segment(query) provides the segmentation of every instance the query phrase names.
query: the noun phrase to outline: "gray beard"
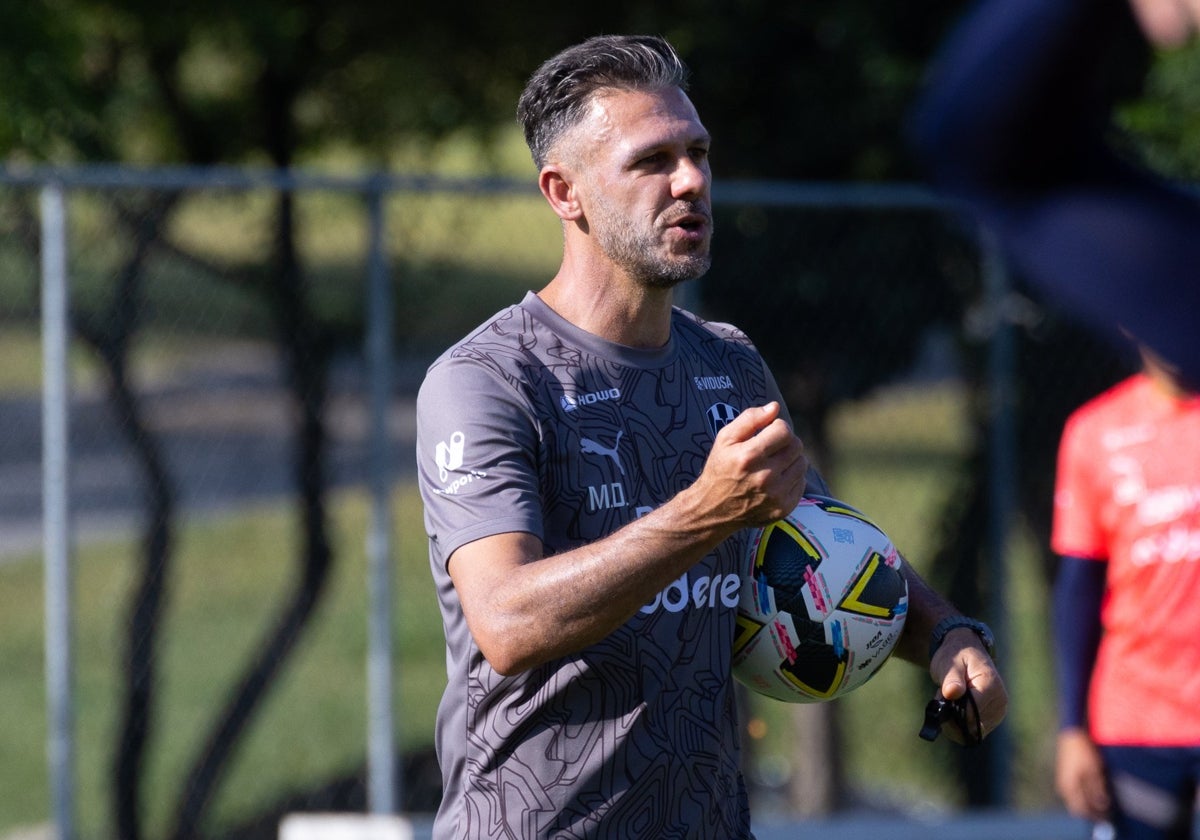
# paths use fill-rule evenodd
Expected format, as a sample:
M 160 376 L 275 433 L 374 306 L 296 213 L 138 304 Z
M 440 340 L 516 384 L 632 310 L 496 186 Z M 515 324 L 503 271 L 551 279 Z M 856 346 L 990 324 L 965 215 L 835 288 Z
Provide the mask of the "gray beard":
M 686 281 L 697 279 L 705 274 L 711 266 L 711 254 L 709 250 L 683 255 L 660 256 L 658 249 L 661 243 L 654 239 L 652 235 L 640 233 L 624 220 L 616 221 L 606 212 L 604 222 L 597 232 L 597 241 L 601 249 L 614 263 L 622 268 L 637 282 L 647 288 L 668 289 Z

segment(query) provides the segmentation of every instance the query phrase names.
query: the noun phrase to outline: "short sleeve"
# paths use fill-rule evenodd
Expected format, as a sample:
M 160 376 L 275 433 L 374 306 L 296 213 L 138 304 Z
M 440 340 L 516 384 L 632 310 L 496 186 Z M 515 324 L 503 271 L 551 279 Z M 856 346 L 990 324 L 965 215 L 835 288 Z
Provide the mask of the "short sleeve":
M 1078 415 L 1074 415 L 1065 426 L 1059 449 L 1055 485 L 1051 546 L 1057 555 L 1096 559 L 1108 559 L 1108 549 L 1102 525 L 1101 508 L 1103 488 L 1096 472 L 1098 442 L 1091 438 L 1088 425 Z
M 538 489 L 539 427 L 527 400 L 498 371 L 471 357 L 444 357 L 429 369 L 417 398 L 417 466 L 418 482 L 425 509 L 425 524 L 433 552 L 443 565 L 458 547 L 481 538 L 507 532 L 529 532 L 543 540 L 541 497 Z

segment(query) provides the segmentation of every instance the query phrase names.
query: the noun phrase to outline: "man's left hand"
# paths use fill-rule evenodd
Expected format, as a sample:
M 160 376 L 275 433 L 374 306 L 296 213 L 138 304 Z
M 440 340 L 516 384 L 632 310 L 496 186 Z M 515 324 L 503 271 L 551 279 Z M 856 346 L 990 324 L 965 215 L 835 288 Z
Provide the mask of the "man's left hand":
M 934 655 L 930 665 L 930 674 L 934 683 L 939 686 L 938 696 L 953 702 L 964 697 L 969 689 L 975 704 L 968 703 L 967 731 L 985 737 L 999 726 L 1007 713 L 1008 695 L 1001 676 L 979 637 L 971 629 L 959 628 L 948 633 Z M 943 726 L 948 737 L 960 744 L 969 742 L 957 726 Z

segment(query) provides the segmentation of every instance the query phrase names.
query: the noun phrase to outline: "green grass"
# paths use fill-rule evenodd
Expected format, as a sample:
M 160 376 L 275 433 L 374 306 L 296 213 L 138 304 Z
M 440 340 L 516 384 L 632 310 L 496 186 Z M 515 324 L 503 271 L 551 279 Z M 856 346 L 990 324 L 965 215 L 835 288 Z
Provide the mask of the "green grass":
M 182 777 L 214 715 L 269 624 L 293 579 L 295 528 L 287 512 L 266 507 L 221 520 L 189 523 L 181 533 L 163 637 L 159 706 L 146 776 L 150 837 L 163 828 L 179 792 Z M 366 729 L 365 703 L 366 599 L 364 540 L 367 508 L 359 495 L 340 496 L 332 514 L 338 560 L 319 612 L 255 720 L 216 802 L 219 821 L 244 819 L 283 792 L 304 788 L 356 768 L 363 760 Z M 130 546 L 115 543 L 82 547 L 76 556 L 75 612 L 79 819 L 83 837 L 112 836 L 108 782 L 119 704 L 118 678 L 132 570 Z M 32 560 L 0 565 L 0 656 L 5 676 L 0 682 L 0 756 L 0 829 L 44 820 L 49 811 L 46 779 L 42 643 L 41 566 Z M 444 676 L 441 627 L 428 570 L 416 492 L 402 489 L 396 496 L 397 680 L 395 702 L 398 735 L 407 746 L 428 744 Z
M 831 420 L 835 460 L 832 479 L 835 494 L 861 508 L 880 526 L 918 572 L 924 572 L 927 560 L 936 547 L 935 521 L 948 496 L 956 460 L 969 446 L 963 430 L 968 426 L 963 391 L 950 387 L 932 389 L 891 390 L 857 404 L 842 406 Z M 946 743 L 929 746 L 915 736 L 933 686 L 925 672 L 896 659 L 883 669 L 873 681 L 845 698 L 842 731 L 848 751 L 847 773 L 859 788 L 868 790 L 872 797 L 895 803 L 948 805 L 949 766 Z

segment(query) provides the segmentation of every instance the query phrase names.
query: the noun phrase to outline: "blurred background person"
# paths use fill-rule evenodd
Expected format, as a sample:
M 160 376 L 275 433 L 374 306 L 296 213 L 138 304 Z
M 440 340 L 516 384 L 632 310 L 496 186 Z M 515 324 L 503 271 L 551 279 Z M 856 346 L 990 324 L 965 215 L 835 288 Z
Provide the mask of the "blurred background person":
M 1056 788 L 1072 814 L 1101 823 L 1110 820 L 1119 838 L 1190 838 L 1200 770 L 1200 611 L 1195 608 L 1200 592 L 1200 396 L 1181 381 L 1177 371 L 1143 347 L 1143 370 L 1077 409 L 1065 425 L 1058 459 L 1052 546 L 1062 559 L 1053 594 L 1054 637 L 1057 650 L 1060 725 L 1056 758 Z
M 1197 0 L 1131 0 L 1080 0 L 987 0 L 975 6 L 940 51 L 912 122 L 912 144 L 937 187 L 963 201 L 997 237 L 1017 270 L 1076 314 L 1116 336 L 1120 325 L 1177 367 L 1190 382 L 1200 381 L 1200 341 L 1196 341 L 1194 313 L 1200 310 L 1200 284 L 1195 281 L 1200 259 L 1200 203 L 1195 196 L 1131 161 L 1110 142 L 1112 108 L 1142 77 L 1124 71 L 1148 64 L 1149 48 L 1175 46 L 1194 36 L 1200 16 Z

